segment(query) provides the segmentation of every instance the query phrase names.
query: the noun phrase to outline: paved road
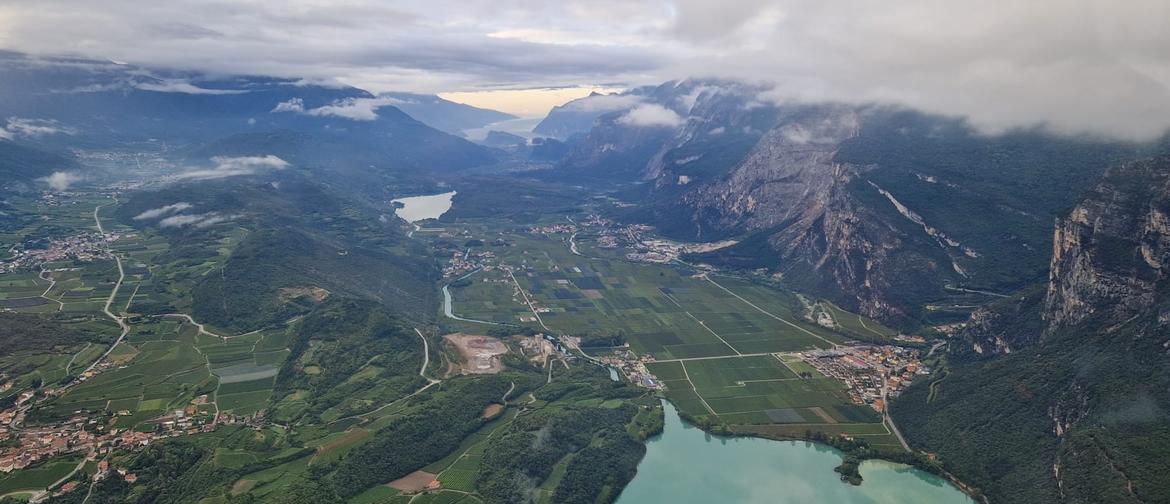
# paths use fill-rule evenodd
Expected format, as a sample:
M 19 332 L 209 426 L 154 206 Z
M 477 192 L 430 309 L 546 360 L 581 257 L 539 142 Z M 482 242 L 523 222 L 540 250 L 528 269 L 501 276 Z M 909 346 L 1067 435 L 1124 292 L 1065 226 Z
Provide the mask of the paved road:
M 543 321 L 536 309 L 534 305 L 518 282 L 513 273 L 509 271 L 509 275 L 517 288 L 524 298 L 526 303 L 541 326 L 547 331 L 552 331 Z
M 881 392 L 883 404 L 883 418 L 888 428 L 897 438 L 905 451 L 910 452 L 912 451 L 910 447 L 894 423 L 892 419 L 888 414 L 889 404 L 887 397 L 887 392 L 888 386 L 884 377 Z
M 773 353 L 767 352 L 763 353 L 751 353 L 731 355 L 710 356 L 704 357 L 683 358 L 673 359 L 657 359 L 653 362 L 681 362 L 705 360 L 723 359 L 773 355 Z
M 164 317 L 169 317 L 182 318 L 197 328 L 199 333 L 227 340 L 233 338 L 251 335 L 258 333 L 262 330 L 259 329 L 238 335 L 222 335 L 206 330 L 204 325 L 197 322 L 189 315 L 180 313 L 170 313 L 161 315 Z
M 424 357 L 422 366 L 420 369 L 419 375 L 432 384 L 439 383 L 439 380 L 433 379 L 426 376 L 425 372 L 429 364 L 429 344 L 427 340 L 420 330 L 416 328 L 413 329 L 422 341 L 424 350 Z
M 838 344 L 828 340 L 800 326 L 767 311 L 756 305 L 716 282 L 708 275 L 704 275 L 704 278 L 714 285 L 731 295 L 740 300 L 764 314 L 807 334 L 823 341 L 835 348 L 839 346 Z
M 93 370 L 100 363 L 107 358 L 110 353 L 121 343 L 130 330 L 129 326 L 122 317 L 113 314 L 110 310 L 110 308 L 124 280 L 125 275 L 121 259 L 117 254 L 113 254 L 119 271 L 119 277 L 103 308 L 103 313 L 115 321 L 121 329 L 120 335 L 112 345 L 82 373 Z M 104 229 L 99 214 L 99 209 L 114 203 L 110 203 L 105 205 L 99 205 L 95 207 L 93 215 L 99 232 L 104 233 Z

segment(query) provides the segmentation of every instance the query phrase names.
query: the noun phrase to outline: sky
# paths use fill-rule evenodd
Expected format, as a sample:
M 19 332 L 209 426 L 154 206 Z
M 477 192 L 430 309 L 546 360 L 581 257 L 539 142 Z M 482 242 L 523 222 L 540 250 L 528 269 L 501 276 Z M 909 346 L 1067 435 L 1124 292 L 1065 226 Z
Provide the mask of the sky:
M 544 117 L 553 106 L 561 105 L 569 101 L 587 96 L 592 93 L 609 94 L 624 91 L 623 87 L 584 85 L 570 86 L 572 87 L 486 90 L 439 92 L 439 96 L 445 99 L 478 107 L 496 109 L 522 117 Z
M 42 55 L 72 55 L 223 73 L 261 74 L 340 81 L 374 91 L 441 92 L 476 104 L 531 115 L 563 98 L 598 88 L 621 88 L 689 77 L 718 77 L 770 83 L 769 99 L 897 103 L 939 113 L 964 116 L 986 131 L 1042 124 L 1056 131 L 1144 139 L 1163 133 L 1170 123 L 1170 2 L 1163 0 L 894 0 L 720 0 L 426 0 L 268 1 L 0 0 L 0 48 Z

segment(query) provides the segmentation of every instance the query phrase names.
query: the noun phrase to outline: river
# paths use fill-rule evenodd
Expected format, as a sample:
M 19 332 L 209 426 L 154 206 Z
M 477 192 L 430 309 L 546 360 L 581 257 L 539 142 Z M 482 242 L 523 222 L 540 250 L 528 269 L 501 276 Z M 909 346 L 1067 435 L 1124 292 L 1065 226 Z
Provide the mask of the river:
M 436 219 L 451 208 L 455 190 L 446 193 L 399 198 L 391 201 L 395 203 L 400 203 L 404 206 L 395 209 L 395 215 L 411 223 L 428 219 Z
M 972 500 L 944 479 L 904 465 L 883 461 L 865 461 L 859 469 L 864 481 L 859 487 L 844 483 L 833 470 L 842 460 L 840 452 L 822 445 L 799 441 L 777 441 L 754 438 L 727 438 L 710 435 L 695 426 L 683 424 L 672 404 L 665 402 L 665 432 L 648 442 L 646 456 L 639 466 L 637 475 L 617 500 L 618 504 L 727 502 L 741 504 L 825 503 L 842 504 L 972 504 Z

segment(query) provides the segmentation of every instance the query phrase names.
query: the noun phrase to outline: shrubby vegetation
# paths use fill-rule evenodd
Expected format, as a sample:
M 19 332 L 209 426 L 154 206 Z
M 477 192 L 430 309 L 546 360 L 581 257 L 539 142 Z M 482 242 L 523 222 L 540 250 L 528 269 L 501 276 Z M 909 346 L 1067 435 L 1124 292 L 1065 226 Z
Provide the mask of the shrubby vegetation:
M 376 395 L 392 400 L 422 386 L 426 382 L 417 374 L 422 360 L 422 345 L 414 331 L 375 302 L 347 299 L 328 300 L 292 328 L 293 338 L 290 357 L 286 359 L 275 380 L 274 396 L 277 400 L 298 390 L 308 390 L 306 414 L 314 417 L 329 409 L 344 403 L 347 399 L 376 390 Z M 377 366 L 377 372 L 358 380 L 351 378 L 365 366 Z M 309 364 L 317 366 L 318 372 L 314 374 L 305 373 L 303 368 Z M 304 360 L 310 345 L 314 346 L 310 361 Z
M 305 289 L 324 289 L 326 294 L 375 300 L 403 316 L 422 321 L 432 319 L 436 293 L 432 283 L 439 278 L 437 266 L 418 243 L 408 240 L 394 223 L 383 218 L 386 210 L 353 197 L 343 196 L 324 185 L 299 174 L 286 173 L 277 184 L 259 181 L 208 182 L 170 187 L 153 192 L 139 193 L 115 210 L 116 219 L 129 226 L 157 228 L 156 221 L 134 219 L 144 211 L 180 202 L 192 204 L 189 214 L 212 212 L 234 216 L 230 225 L 207 227 L 175 227 L 155 229 L 166 235 L 171 249 L 159 259 L 174 285 L 154 281 L 143 285 L 154 302 L 134 307 L 147 313 L 158 313 L 176 309 L 167 299 L 190 295 L 192 315 L 198 320 L 241 333 L 277 324 L 310 311 L 319 300 L 302 293 Z M 227 238 L 230 231 L 236 243 L 229 249 L 218 251 L 208 244 Z M 212 269 L 188 273 L 191 266 L 214 262 Z M 241 241 L 232 227 L 246 228 Z
M 18 352 L 47 352 L 90 342 L 110 342 L 116 337 L 116 333 L 105 330 L 89 316 L 72 316 L 56 313 L 47 316 L 7 312 L 0 312 L 0 355 L 11 355 Z
M 578 365 L 561 375 L 561 379 L 541 386 L 533 392 L 535 398 L 551 403 L 546 407 L 523 414 L 493 437 L 485 452 L 476 485 L 488 503 L 525 502 L 536 499 L 535 489 L 548 479 L 558 464 L 567 464 L 567 470 L 553 491 L 553 502 L 612 502 L 633 476 L 646 450 L 642 440 L 661 428 L 661 417 L 629 401 L 598 406 L 597 400 L 626 399 L 644 395 L 643 391 L 623 382 L 612 382 L 601 368 L 589 365 Z
M 979 360 L 955 354 L 944 380 L 921 380 L 910 387 L 890 410 L 911 444 L 939 454 L 945 469 L 982 491 L 993 501 L 1044 503 L 1067 502 L 1160 502 L 1170 500 L 1170 484 L 1148 461 L 1165 459 L 1170 442 L 1170 428 L 1164 412 L 1170 410 L 1170 400 L 1164 392 L 1170 387 L 1170 372 L 1161 338 L 1137 335 L 1155 325 L 1156 314 L 1134 320 L 1123 328 L 1083 327 L 1053 333 L 1032 346 L 993 359 Z M 1060 463 L 1061 487 L 1057 485 L 1053 466 Z M 1055 431 L 1059 421 L 1064 441 Z

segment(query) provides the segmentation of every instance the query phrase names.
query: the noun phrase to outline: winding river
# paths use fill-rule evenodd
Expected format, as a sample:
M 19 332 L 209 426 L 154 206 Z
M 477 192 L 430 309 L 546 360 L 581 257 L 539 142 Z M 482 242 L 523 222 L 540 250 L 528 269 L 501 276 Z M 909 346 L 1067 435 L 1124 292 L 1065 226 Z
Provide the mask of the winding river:
M 639 466 L 637 475 L 617 500 L 618 504 L 672 503 L 703 503 L 724 502 L 742 504 L 914 504 L 972 504 L 972 500 L 944 479 L 904 465 L 881 461 L 865 461 L 859 469 L 865 481 L 859 486 L 842 483 L 834 469 L 843 459 L 838 451 L 815 443 L 792 441 L 777 441 L 754 438 L 727 438 L 710 435 L 695 426 L 683 424 L 672 404 L 665 402 L 665 432 L 648 442 L 646 456 Z

